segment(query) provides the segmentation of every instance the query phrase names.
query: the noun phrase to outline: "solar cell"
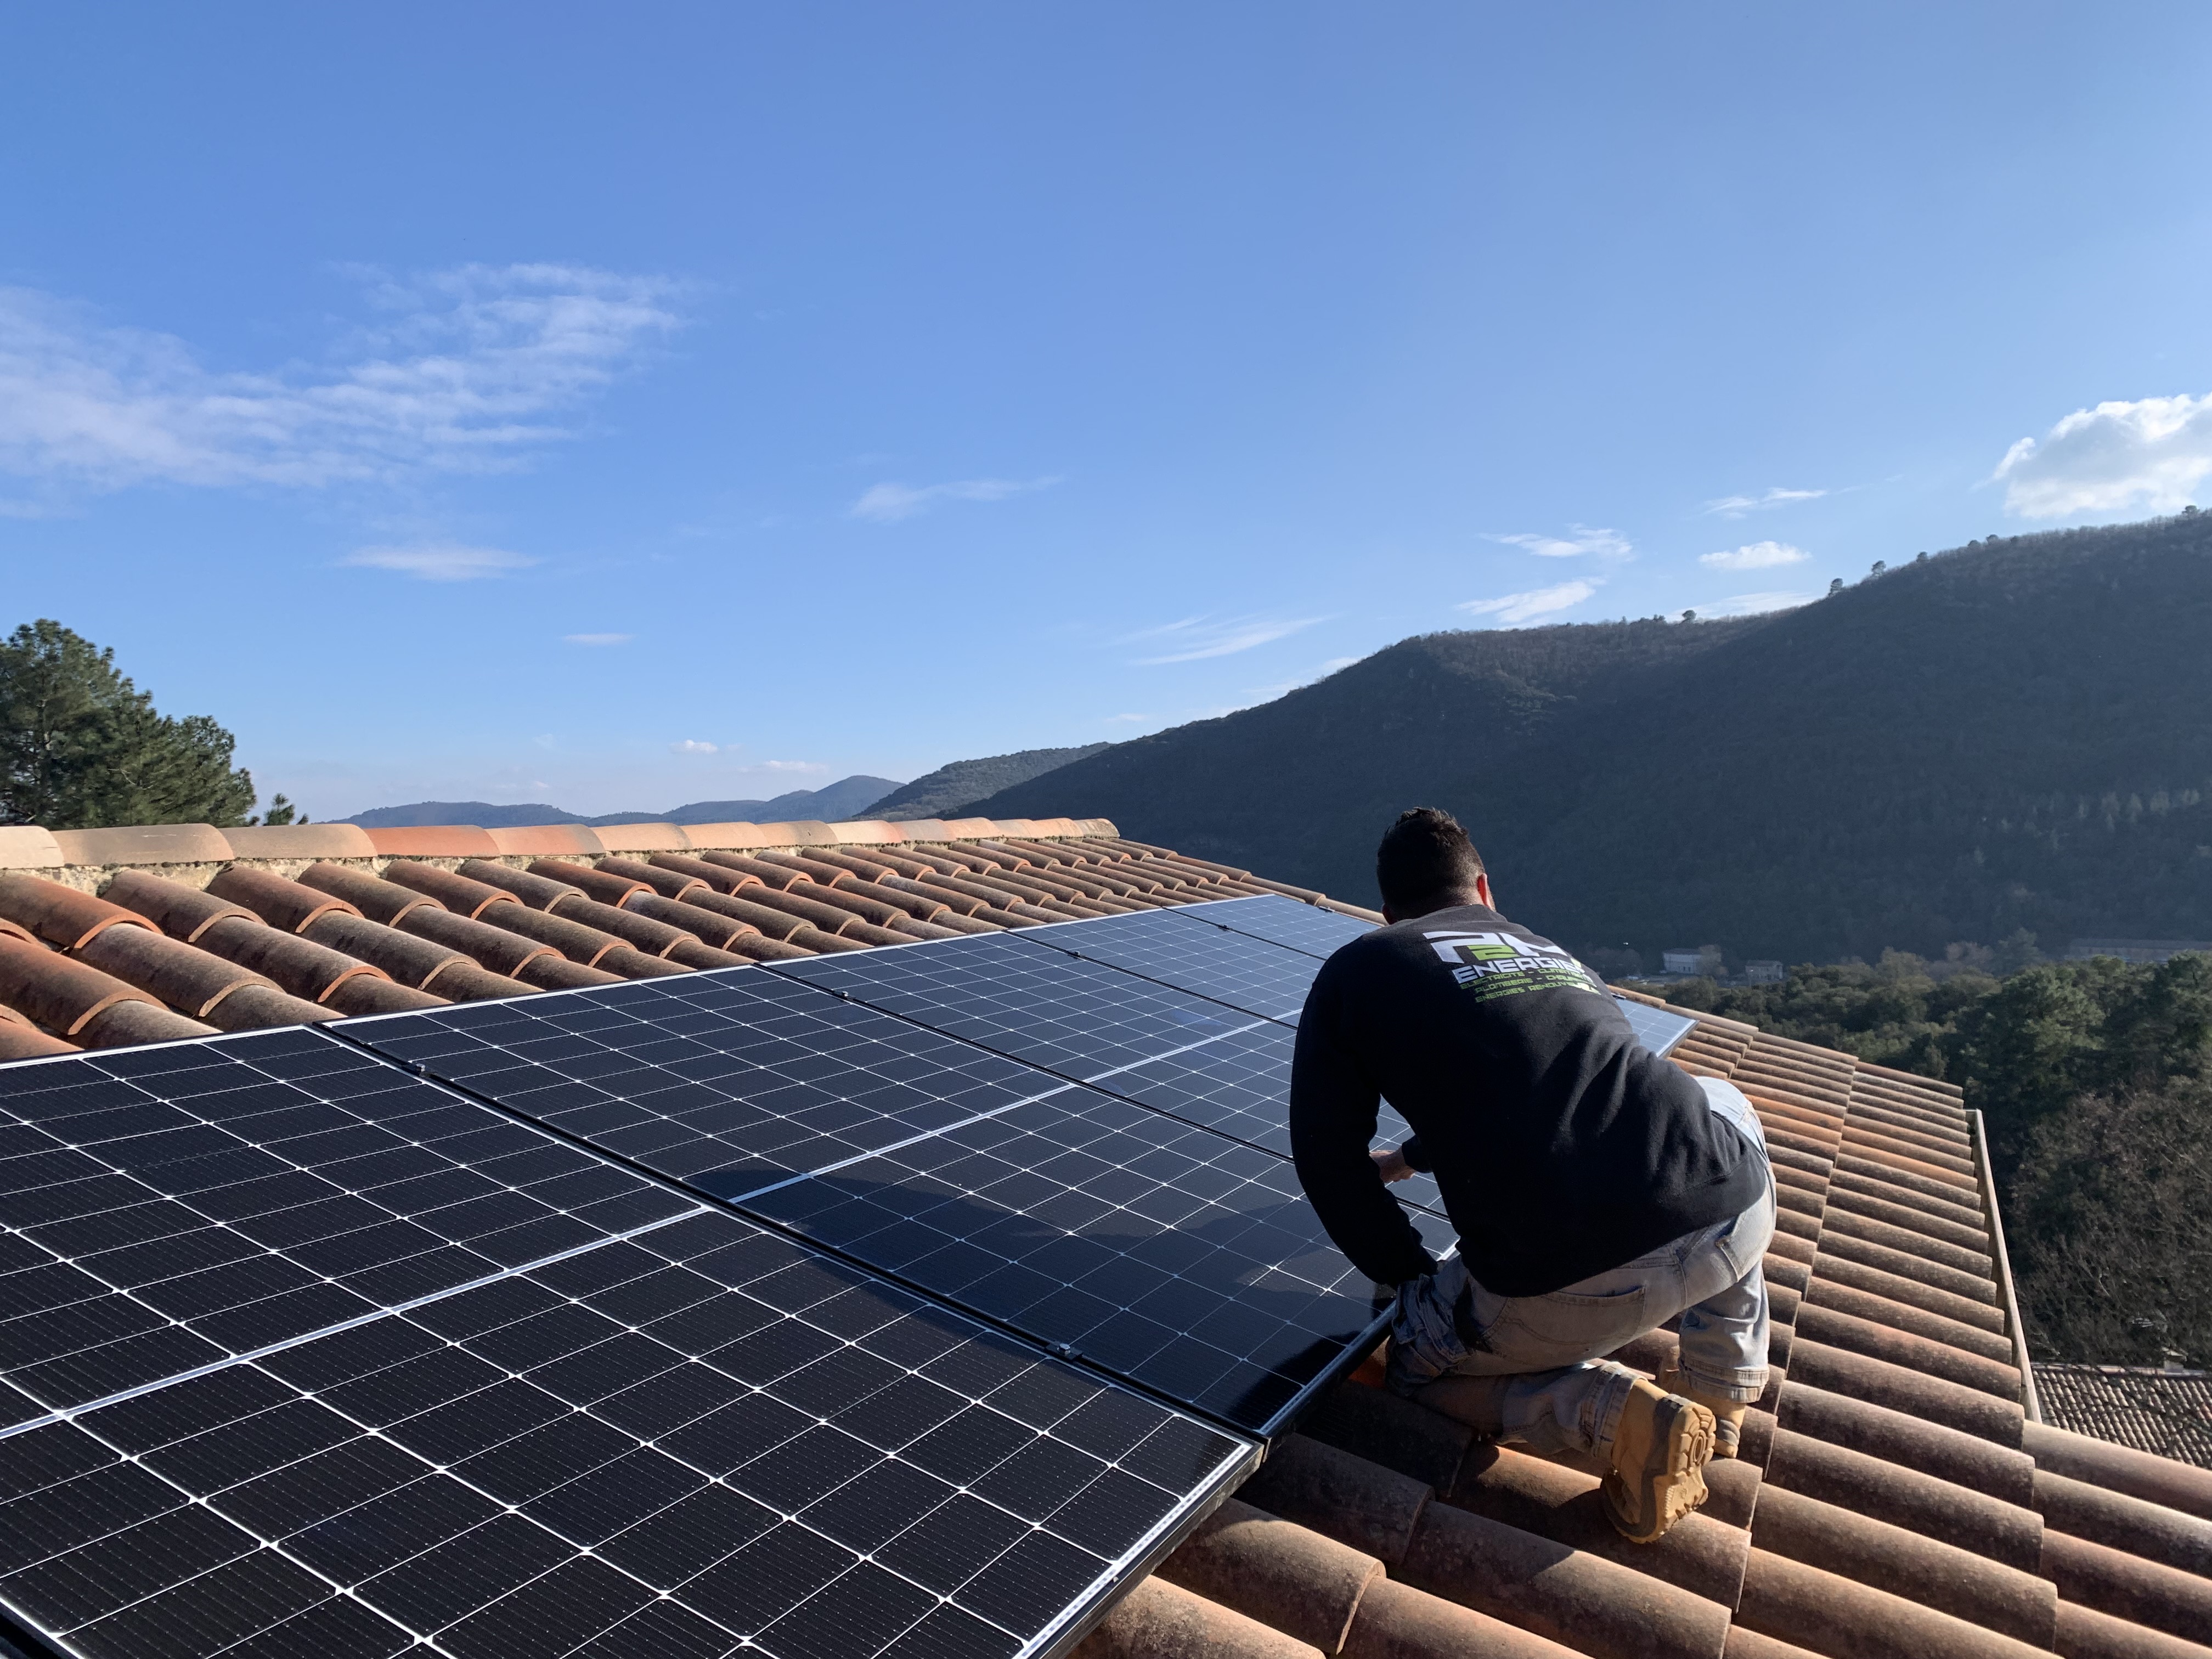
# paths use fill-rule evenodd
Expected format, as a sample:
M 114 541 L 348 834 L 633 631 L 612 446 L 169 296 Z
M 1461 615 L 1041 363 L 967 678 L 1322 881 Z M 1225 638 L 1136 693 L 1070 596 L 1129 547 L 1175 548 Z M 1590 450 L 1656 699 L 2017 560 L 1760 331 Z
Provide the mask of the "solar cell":
M 1373 929 L 1372 923 L 1279 895 L 1268 894 L 1207 902 L 1178 908 L 1172 912 L 1325 959 L 1342 945 Z
M 1284 1158 L 1088 1089 L 1066 1091 L 751 1196 L 740 1207 L 1255 1433 L 1273 1433 L 1376 1324 L 1376 1290 L 1328 1241 Z M 1448 1228 L 1415 1212 L 1416 1223 L 1438 1249 L 1449 1245 Z
M 1192 1123 L 1252 1143 L 1286 1158 L 1291 1155 L 1288 1104 L 1295 1032 L 1268 1022 L 1219 1036 L 1200 1045 L 1104 1074 L 1094 1080 L 1095 1086 Z M 1390 1188 L 1395 1196 L 1440 1215 L 1443 1206 L 1432 1176 L 1418 1173 Z M 1386 1101 L 1379 1105 L 1376 1144 L 1395 1148 L 1413 1135 L 1410 1127 Z
M 1051 948 L 1095 961 L 1261 1016 L 1295 1024 L 1320 962 L 1311 956 L 1195 918 L 1184 908 L 1123 914 L 1024 930 L 1008 936 L 1027 945 Z
M 1691 1018 L 1616 995 L 1615 1000 L 1642 1045 L 1656 1054 L 1664 1056 L 1696 1026 Z
M 1079 1081 L 1255 1023 L 1250 1017 L 1201 997 L 1165 987 L 1099 963 L 1079 960 L 1023 942 L 1018 934 L 971 935 L 890 950 L 766 964 L 759 971 L 799 981 Z
M 1171 1542 L 1181 1522 L 1255 1462 L 1256 1448 L 716 1209 L 342 1330 L 0 1437 L 0 1601 L 30 1626 L 87 1659 L 390 1654 L 427 1644 L 461 1659 L 759 1651 L 777 1659 L 1012 1656 L 1042 1647 Z
M 1066 1085 L 1022 1064 L 808 985 L 743 969 L 580 992 L 343 1022 L 345 1036 L 659 1173 L 678 1178 L 714 1196 L 730 1197 Z
M 0 1067 L 0 1425 L 38 1419 L 539 1261 L 697 1207 L 694 1201 L 312 1031 L 295 1030 Z

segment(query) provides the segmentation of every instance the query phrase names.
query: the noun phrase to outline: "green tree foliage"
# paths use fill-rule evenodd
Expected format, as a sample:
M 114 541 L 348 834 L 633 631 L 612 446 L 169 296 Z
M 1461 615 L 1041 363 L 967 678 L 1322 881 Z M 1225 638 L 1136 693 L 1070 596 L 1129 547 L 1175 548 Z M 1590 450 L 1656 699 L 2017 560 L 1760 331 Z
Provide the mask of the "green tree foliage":
M 0 645 L 0 822 L 70 829 L 179 822 L 239 825 L 254 802 L 255 791 L 248 772 L 233 769 L 234 737 L 208 716 L 164 717 L 113 665 L 112 655 L 51 619 L 21 625 Z
M 1957 1081 L 1984 1118 L 2001 1190 L 2016 1282 L 2033 1352 L 2042 1357 L 2104 1363 L 2157 1363 L 2168 1350 L 2212 1361 L 2212 956 L 2188 952 L 2154 968 L 2106 958 L 2033 965 L 1999 977 L 1975 962 L 2021 950 L 2011 941 L 1995 952 L 1956 946 L 1943 964 L 1893 951 L 1878 963 L 1793 968 L 1783 986 L 1725 988 L 1698 980 L 1668 988 L 1670 1000 L 1885 1064 Z

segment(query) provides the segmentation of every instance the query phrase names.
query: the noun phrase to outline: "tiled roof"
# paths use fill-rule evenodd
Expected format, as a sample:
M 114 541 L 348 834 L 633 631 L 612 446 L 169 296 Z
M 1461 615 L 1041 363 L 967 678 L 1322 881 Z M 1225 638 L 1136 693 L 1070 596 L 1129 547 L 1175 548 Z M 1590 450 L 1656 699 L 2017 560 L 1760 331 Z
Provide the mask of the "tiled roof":
M 1085 1659 L 1594 1656 L 1597 1659 L 2002 1659 L 2051 1650 L 2073 1659 L 2212 1659 L 2212 1473 L 2035 1420 L 1978 1127 L 1954 1088 L 1701 1014 L 1675 1060 L 1742 1087 L 1766 1123 L 1784 1208 L 1766 1268 L 1774 1291 L 1773 1383 L 1746 1425 L 1744 1458 L 1711 1468 L 1710 1503 L 1654 1547 L 1627 1545 L 1602 1518 L 1592 1470 L 1476 1441 L 1464 1426 L 1376 1389 L 1374 1361 L 1275 1447 L 1267 1464 L 1085 1639 Z M 222 831 L 199 825 L 57 834 L 0 828 L 0 1058 L 618 980 L 1272 890 L 1325 903 L 1320 896 L 1120 839 L 1109 823 L 951 823 L 362 830 L 349 826 Z M 1619 1356 L 1647 1372 L 1666 1362 L 1674 1339 L 1655 1332 Z
M 1269 891 L 1327 904 L 1323 896 L 1121 838 L 1107 820 L 968 820 L 886 823 L 363 829 L 343 824 L 228 830 L 190 823 L 70 832 L 0 827 L 0 1060 L 495 998 L 979 933 Z
M 2146 1452 L 2212 1469 L 2212 1371 L 2039 1363 L 2033 1367 L 2045 1421 Z
M 2212 1659 L 2212 1474 L 2032 1419 L 2027 1412 L 2001 1234 L 1987 1200 L 1978 1133 L 1955 1088 L 1694 1013 L 1697 1027 L 1674 1056 L 1691 1073 L 1732 1079 L 1755 1103 L 1769 1135 L 1784 1208 L 1766 1269 L 1773 1293 L 1772 1383 L 1746 1423 L 1744 1458 L 1708 1467 L 1709 1503 L 1652 1547 L 1626 1543 L 1602 1516 L 1595 1471 L 1478 1441 L 1464 1425 L 1373 1387 L 1378 1365 L 1342 1386 L 1201 1530 L 1110 1613 L 1079 1651 L 1085 1659 L 1279 1659 L 1336 1652 L 1358 1659 L 1458 1654 L 1615 1659 L 2013 1659 L 2043 1651 L 2077 1659 Z M 1662 1331 L 1617 1356 L 1648 1373 L 1667 1362 L 1675 1341 Z

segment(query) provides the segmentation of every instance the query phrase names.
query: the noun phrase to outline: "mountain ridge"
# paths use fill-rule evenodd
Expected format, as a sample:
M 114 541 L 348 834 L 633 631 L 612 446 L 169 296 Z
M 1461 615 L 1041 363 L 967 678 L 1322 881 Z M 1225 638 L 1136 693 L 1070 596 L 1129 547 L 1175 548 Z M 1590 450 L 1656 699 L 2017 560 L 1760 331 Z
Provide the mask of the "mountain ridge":
M 478 801 L 425 801 L 368 811 L 334 821 L 372 828 L 414 827 L 464 823 L 493 829 L 557 823 L 602 826 L 641 823 L 694 823 L 723 822 L 842 821 L 860 815 L 886 793 L 902 787 L 896 781 L 855 774 L 817 790 L 792 791 L 766 800 L 731 800 L 694 802 L 664 813 L 632 811 L 586 817 L 542 803 L 501 805 Z
M 1731 957 L 1822 961 L 2035 933 L 2050 946 L 2075 936 L 2212 937 L 2212 514 L 2190 514 L 2130 525 L 1991 539 L 1899 566 L 1796 611 L 1717 622 L 1634 622 L 1415 636 L 1268 704 L 1128 742 L 971 805 L 982 816 L 1109 816 L 1127 834 L 1372 902 L 1372 846 L 1397 810 L 1429 803 L 1457 811 L 1486 855 L 1509 912 L 1580 950 L 1655 957 L 1663 946 L 1718 941 Z

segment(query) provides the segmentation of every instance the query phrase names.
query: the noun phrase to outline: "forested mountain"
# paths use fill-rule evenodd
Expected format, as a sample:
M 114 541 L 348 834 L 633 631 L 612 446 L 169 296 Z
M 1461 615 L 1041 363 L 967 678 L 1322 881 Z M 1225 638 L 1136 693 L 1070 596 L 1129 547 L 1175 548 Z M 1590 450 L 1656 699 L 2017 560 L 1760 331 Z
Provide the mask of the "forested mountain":
M 950 815 L 966 803 L 1025 781 L 1107 749 L 1103 742 L 1082 746 L 1034 750 L 951 763 L 898 787 L 866 807 L 868 817 L 908 820 Z
M 852 817 L 886 792 L 898 787 L 893 780 L 856 774 L 817 790 L 796 790 L 767 800 L 746 799 L 694 802 L 663 812 L 626 811 L 587 817 L 542 803 L 501 805 L 480 801 L 427 801 L 368 810 L 341 821 L 374 829 L 459 823 L 495 828 L 555 823 L 576 823 L 592 826 L 665 821 L 679 824 L 727 822 L 838 821 Z
M 1372 902 L 1371 849 L 1393 814 L 1409 805 L 1440 804 L 1462 816 L 1492 865 L 1508 911 L 1584 951 L 1719 942 L 1733 959 L 1831 960 L 2034 933 L 2050 945 L 2077 935 L 2212 939 L 2212 514 L 1998 539 L 1916 560 L 1792 612 L 1723 622 L 1642 622 L 1418 636 L 1264 706 L 1120 744 L 973 805 L 986 816 L 1107 815 L 1129 835 Z

